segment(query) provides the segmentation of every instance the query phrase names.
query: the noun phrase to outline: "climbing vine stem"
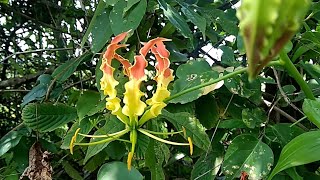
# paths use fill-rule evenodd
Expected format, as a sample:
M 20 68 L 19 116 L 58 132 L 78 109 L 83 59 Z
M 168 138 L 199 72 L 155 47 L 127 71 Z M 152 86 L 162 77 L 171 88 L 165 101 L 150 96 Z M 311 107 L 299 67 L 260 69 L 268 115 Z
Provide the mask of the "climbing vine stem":
M 288 56 L 284 51 L 281 51 L 280 56 L 282 63 L 285 68 L 289 73 L 296 81 L 299 85 L 302 90 L 305 94 L 307 98 L 314 100 L 315 98 L 312 92 L 312 91 L 297 69 L 292 62 Z

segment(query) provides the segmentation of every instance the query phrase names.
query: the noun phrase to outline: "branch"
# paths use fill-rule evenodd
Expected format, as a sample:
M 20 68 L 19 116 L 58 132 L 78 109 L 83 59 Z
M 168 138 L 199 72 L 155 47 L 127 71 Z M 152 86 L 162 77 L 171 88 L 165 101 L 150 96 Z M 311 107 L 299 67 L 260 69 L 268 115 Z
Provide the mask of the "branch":
M 12 57 L 13 56 L 23 54 L 34 53 L 46 51 L 61 51 L 68 50 L 72 50 L 75 48 L 49 48 L 47 49 L 40 49 L 25 51 L 21 52 L 17 52 L 10 55 L 6 57 L 2 60 L 1 61 L 0 63 Z
M 35 73 L 37 74 L 32 74 L 26 75 L 23 77 L 19 77 L 8 79 L 9 80 L 0 81 L 0 88 L 4 88 L 6 87 L 19 85 L 25 83 L 25 82 L 36 78 L 41 75 L 45 73 L 49 73 L 53 72 L 53 69 L 48 69 L 43 71 L 42 71 Z

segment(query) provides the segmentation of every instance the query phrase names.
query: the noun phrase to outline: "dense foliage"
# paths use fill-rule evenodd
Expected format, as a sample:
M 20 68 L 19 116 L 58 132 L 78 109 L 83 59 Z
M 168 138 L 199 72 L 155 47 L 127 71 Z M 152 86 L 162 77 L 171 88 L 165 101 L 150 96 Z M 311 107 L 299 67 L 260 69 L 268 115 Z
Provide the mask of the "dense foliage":
M 320 179 L 320 153 L 320 109 L 319 92 L 320 74 L 319 57 L 320 43 L 319 38 L 320 2 L 305 0 L 242 0 L 242 7 L 237 0 L 82 0 L 69 1 L 49 0 L 0 0 L 0 103 L 0 179 L 18 179 L 24 175 L 32 179 L 94 179 L 290 179 Z

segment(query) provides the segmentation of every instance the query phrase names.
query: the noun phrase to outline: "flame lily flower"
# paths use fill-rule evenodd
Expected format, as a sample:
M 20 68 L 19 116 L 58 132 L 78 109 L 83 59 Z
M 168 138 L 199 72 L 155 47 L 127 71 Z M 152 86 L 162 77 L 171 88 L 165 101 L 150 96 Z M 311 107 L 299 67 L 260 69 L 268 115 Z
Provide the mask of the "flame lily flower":
M 153 39 L 146 43 L 143 43 L 143 47 L 139 50 L 139 55 L 134 56 L 134 62 L 132 65 L 127 59 L 116 53 L 116 50 L 128 46 L 124 44 L 119 43 L 127 36 L 128 32 L 124 32 L 115 37 L 108 46 L 103 56 L 100 68 L 103 73 L 103 76 L 100 81 L 101 89 L 106 97 L 106 108 L 122 122 L 126 125 L 125 129 L 115 133 L 103 135 L 88 135 L 79 133 L 79 129 L 77 130 L 70 143 L 70 150 L 72 154 L 74 145 L 93 145 L 108 142 L 115 140 L 119 140 L 131 143 L 131 150 L 128 154 L 127 164 L 130 171 L 131 167 L 132 159 L 134 157 L 135 147 L 140 133 L 150 137 L 161 142 L 173 145 L 189 146 L 191 155 L 193 152 L 193 145 L 190 137 L 185 138 L 189 141 L 186 143 L 182 143 L 174 142 L 159 138 L 155 135 L 171 135 L 181 133 L 184 131 L 166 133 L 150 131 L 142 128 L 143 124 L 161 114 L 161 110 L 166 106 L 165 99 L 171 96 L 167 88 L 170 82 L 174 79 L 173 74 L 173 70 L 170 69 L 169 51 L 165 47 L 164 42 L 171 40 L 160 37 Z M 155 57 L 157 62 L 156 69 L 156 75 L 154 79 L 157 83 L 157 88 L 152 97 L 143 102 L 140 98 L 146 94 L 139 89 L 142 81 L 146 80 L 145 69 L 148 65 L 146 57 L 150 51 Z M 112 60 L 117 60 L 122 64 L 124 74 L 130 79 L 124 84 L 125 90 L 123 101 L 124 106 L 121 108 L 121 99 L 117 97 L 117 92 L 115 88 L 120 83 L 114 79 L 113 74 L 115 69 L 111 66 Z M 103 138 L 102 140 L 88 143 L 77 143 L 76 140 L 77 135 L 95 138 Z M 130 133 L 130 141 L 119 138 L 127 133 Z

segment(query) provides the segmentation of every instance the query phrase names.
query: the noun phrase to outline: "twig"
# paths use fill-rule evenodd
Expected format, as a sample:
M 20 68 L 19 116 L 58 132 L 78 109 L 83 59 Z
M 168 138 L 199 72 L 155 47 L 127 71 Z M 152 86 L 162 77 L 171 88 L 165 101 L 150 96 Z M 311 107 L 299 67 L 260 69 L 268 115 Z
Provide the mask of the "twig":
M 278 107 L 276 106 L 274 106 L 273 109 L 278 112 L 285 117 L 290 121 L 294 123 L 298 122 L 297 121 L 297 120 L 287 113 Z M 309 131 L 309 129 L 300 123 L 297 123 L 297 125 L 301 128 L 306 131 Z M 272 103 L 266 100 L 263 100 L 265 104 L 269 107 L 271 104 Z
M 48 51 L 61 51 L 68 50 L 72 50 L 75 48 L 49 48 L 47 49 L 40 49 L 25 51 L 21 52 L 17 52 L 10 55 L 1 60 L 1 63 L 6 60 L 12 57 L 13 56 L 21 54 L 35 53 L 39 52 Z
M 3 92 L 28 92 L 31 90 L 17 89 L 0 89 L 0 93 Z
M 304 115 L 304 113 L 296 106 L 292 103 L 291 103 L 289 98 L 285 93 L 282 88 L 278 75 L 277 71 L 273 68 L 272 67 L 275 76 L 277 85 L 279 89 L 280 93 L 283 97 L 286 102 L 287 103 L 294 109 L 298 111 L 302 114 Z
M 94 76 L 87 78 L 74 83 L 68 85 L 63 89 L 66 90 L 74 86 L 75 85 L 82 83 L 86 81 L 87 81 L 91 80 L 95 78 L 95 76 Z

